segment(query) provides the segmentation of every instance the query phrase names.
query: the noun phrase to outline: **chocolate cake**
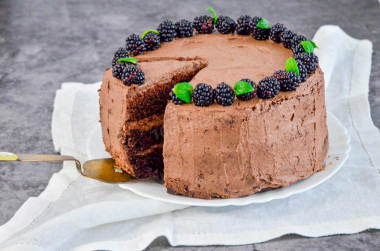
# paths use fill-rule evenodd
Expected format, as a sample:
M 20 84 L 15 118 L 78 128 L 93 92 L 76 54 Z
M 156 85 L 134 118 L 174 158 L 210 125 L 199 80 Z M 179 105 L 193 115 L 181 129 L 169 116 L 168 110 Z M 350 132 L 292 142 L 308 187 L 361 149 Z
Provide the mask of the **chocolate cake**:
M 215 197 L 228 198 L 248 195 L 289 185 L 322 170 L 328 147 L 323 73 L 318 65 L 318 58 L 312 53 L 316 46 L 313 42 L 288 30 L 281 24 L 270 26 L 267 20 L 257 17 L 241 16 L 236 24 L 231 18 L 214 16 L 211 20 L 204 16 L 195 18 L 194 23 L 184 20 L 175 24 L 167 20 L 159 25 L 159 32 L 151 30 L 143 34 L 140 42 L 137 36 L 128 36 L 126 48 L 131 50 L 118 50 L 113 61 L 113 68 L 106 70 L 100 92 L 100 115 L 105 146 L 119 167 L 137 178 L 152 177 L 164 179 L 168 192 L 193 197 L 208 199 Z M 173 29 L 177 32 L 177 39 L 173 37 Z M 215 23 L 219 33 L 214 30 Z M 191 33 L 194 26 L 196 33 Z M 251 36 L 246 35 L 248 29 Z

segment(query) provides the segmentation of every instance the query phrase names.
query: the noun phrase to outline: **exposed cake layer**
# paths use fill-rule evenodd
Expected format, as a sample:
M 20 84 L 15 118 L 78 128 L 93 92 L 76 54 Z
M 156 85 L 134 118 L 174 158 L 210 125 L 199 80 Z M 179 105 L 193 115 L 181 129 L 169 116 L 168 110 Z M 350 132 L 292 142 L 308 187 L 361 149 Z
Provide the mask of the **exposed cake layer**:
M 163 160 L 162 153 L 163 149 L 162 148 L 162 144 L 154 145 L 150 148 L 142 152 L 135 151 L 134 149 L 130 148 L 126 149 L 129 163 L 133 168 L 135 177 L 162 177 L 164 165 Z
M 162 148 L 163 134 L 162 130 L 163 116 L 169 93 L 174 84 L 183 81 L 190 81 L 195 74 L 207 65 L 203 60 L 161 60 L 163 61 L 142 62 L 139 64 L 146 76 L 146 80 L 143 86 L 132 86 L 128 87 L 123 84 L 121 80 L 113 77 L 111 69 L 106 70 L 100 92 L 100 117 L 102 128 L 103 139 L 106 149 L 112 156 L 119 167 L 136 177 L 157 177 L 162 175 L 163 164 L 162 155 Z
M 256 99 L 246 102 L 237 102 L 234 106 L 226 107 L 215 105 L 208 107 L 197 107 L 193 105 L 178 106 L 171 103 L 167 106 L 164 119 L 165 137 L 164 145 L 165 185 L 170 192 L 187 196 L 208 199 L 215 197 L 229 198 L 247 195 L 273 188 L 287 186 L 299 180 L 304 179 L 323 169 L 322 164 L 328 151 L 328 138 L 326 124 L 326 114 L 324 98 L 324 83 L 322 70 L 318 69 L 313 75 L 295 91 L 286 93 L 282 92 L 275 98 L 268 100 Z

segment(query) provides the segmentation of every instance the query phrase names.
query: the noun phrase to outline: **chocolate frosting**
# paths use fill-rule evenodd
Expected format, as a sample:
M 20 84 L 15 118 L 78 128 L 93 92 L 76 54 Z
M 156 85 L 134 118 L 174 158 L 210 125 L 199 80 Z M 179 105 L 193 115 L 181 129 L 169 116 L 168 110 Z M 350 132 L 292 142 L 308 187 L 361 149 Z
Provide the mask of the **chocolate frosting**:
M 166 109 L 164 121 L 164 128 L 165 134 L 164 147 L 165 184 L 170 192 L 188 196 L 207 199 L 214 197 L 229 198 L 248 195 L 265 190 L 287 186 L 299 180 L 307 178 L 316 172 L 323 170 L 323 162 L 327 153 L 328 145 L 324 96 L 324 85 L 322 72 L 319 68 L 313 75 L 294 92 L 284 93 L 271 100 L 263 100 L 257 99 L 244 105 L 236 105 L 229 107 L 224 107 L 215 105 L 211 107 L 197 107 L 192 105 L 180 106 L 169 103 Z
M 274 71 L 285 69 L 285 63 L 288 58 L 292 56 L 292 51 L 283 47 L 282 44 L 275 43 L 269 40 L 265 41 L 258 41 L 249 36 L 213 34 L 203 34 L 194 36 L 189 38 L 179 39 L 169 43 L 163 43 L 159 49 L 154 51 L 148 52 L 143 55 L 136 57 L 140 60 L 144 60 L 158 58 L 202 58 L 207 61 L 207 66 L 198 73 L 190 82 L 194 85 L 204 82 L 215 87 L 223 81 L 232 86 L 238 81 L 244 78 L 249 78 L 255 81 L 256 83 L 264 77 L 272 75 Z

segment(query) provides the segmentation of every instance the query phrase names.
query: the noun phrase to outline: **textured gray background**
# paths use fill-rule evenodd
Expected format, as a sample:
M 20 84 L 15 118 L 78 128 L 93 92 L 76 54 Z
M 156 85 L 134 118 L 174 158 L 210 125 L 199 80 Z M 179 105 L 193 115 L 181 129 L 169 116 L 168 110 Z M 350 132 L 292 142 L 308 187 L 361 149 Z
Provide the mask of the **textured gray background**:
M 290 28 L 311 38 L 317 29 L 323 24 L 335 24 L 340 26 L 350 35 L 358 38 L 371 40 L 374 45 L 374 50 L 370 89 L 370 101 L 374 123 L 380 127 L 380 43 L 380 8 L 377 0 L 316 1 L 243 1 L 220 0 L 212 1 L 199 0 L 195 1 L 162 0 L 156 1 L 79 1 L 0 1 L 0 150 L 21 153 L 54 153 L 51 135 L 51 118 L 55 93 L 62 82 L 73 81 L 92 83 L 101 80 L 105 68 L 109 66 L 114 51 L 123 44 L 127 34 L 136 33 L 140 34 L 147 29 L 156 27 L 159 22 L 166 18 L 177 20 L 181 18 L 191 19 L 196 15 L 205 13 L 204 9 L 211 6 L 220 14 L 230 15 L 234 20 L 241 14 L 259 15 L 273 22 L 283 22 Z M 43 191 L 53 173 L 60 170 L 62 164 L 43 164 L 37 165 L 6 163 L 0 161 L 0 225 L 8 221 L 29 196 L 37 196 Z M 373 230 L 353 235 L 332 236 L 321 238 L 307 238 L 291 235 L 259 244 L 234 247 L 203 247 L 199 250 L 268 250 L 283 249 L 288 250 L 303 249 L 357 249 L 374 250 L 380 248 L 380 231 Z M 148 247 L 153 250 L 172 250 L 165 238 L 159 238 Z M 178 247 L 172 249 L 192 250 L 188 247 Z

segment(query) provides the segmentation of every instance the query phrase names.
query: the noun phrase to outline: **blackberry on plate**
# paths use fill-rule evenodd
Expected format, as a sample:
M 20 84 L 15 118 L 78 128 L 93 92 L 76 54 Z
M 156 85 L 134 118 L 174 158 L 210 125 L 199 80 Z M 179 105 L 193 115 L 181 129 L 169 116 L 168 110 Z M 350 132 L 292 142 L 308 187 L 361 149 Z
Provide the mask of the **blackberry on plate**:
M 249 84 L 253 87 L 254 91 L 239 95 L 235 96 L 239 99 L 245 101 L 249 100 L 257 96 L 257 89 L 254 81 L 251 80 L 247 78 L 239 80 L 242 81 L 249 83 Z
M 277 80 L 277 79 L 272 76 L 268 77 L 267 77 L 259 81 L 257 88 L 258 88 L 257 95 L 259 98 L 266 99 L 272 98 L 276 96 L 279 92 L 281 87 L 280 88 L 280 84 Z
M 214 90 L 214 95 L 216 103 L 223 106 L 231 106 L 233 103 L 235 99 L 235 93 L 232 87 L 231 87 L 224 82 L 221 82 Z
M 181 38 L 185 37 L 189 37 L 193 36 L 193 32 L 194 26 L 193 28 L 193 23 L 187 20 L 183 19 L 175 23 L 175 26 L 177 37 Z
M 124 84 L 128 86 L 130 86 L 133 84 L 139 85 L 139 86 L 144 84 L 145 80 L 145 75 L 143 71 L 137 65 L 127 64 L 126 63 L 123 73 L 123 77 L 122 79 Z
M 296 90 L 299 86 L 301 82 L 301 80 L 299 76 L 297 76 L 295 72 L 289 72 L 281 70 L 277 71 L 273 74 L 273 77 L 277 79 L 280 84 L 280 86 L 282 91 L 291 91 Z
M 281 41 L 285 48 L 290 48 L 288 49 L 292 48 L 293 43 L 293 39 L 296 35 L 293 31 L 289 30 L 285 30 L 287 31 L 282 32 L 280 36 L 281 36 Z
M 294 35 L 292 47 L 294 47 L 300 44 L 301 42 L 306 41 L 307 41 L 307 38 L 305 36 L 301 35 L 296 35 L 295 37 Z
M 250 35 L 250 23 L 252 19 L 249 15 L 241 15 L 237 20 L 237 26 L 236 28 L 237 34 L 242 35 Z
M 236 28 L 236 24 L 234 20 L 227 16 L 220 16 L 219 18 L 218 16 L 217 22 L 215 26 L 219 32 L 223 34 L 234 33 Z
M 208 106 L 212 104 L 214 100 L 214 95 L 212 86 L 204 83 L 200 83 L 194 88 L 193 95 L 193 102 L 194 102 L 196 106 Z
M 271 40 L 277 43 L 281 43 L 281 36 L 280 36 L 283 31 L 287 30 L 287 29 L 284 24 L 276 23 L 276 24 L 272 26 L 269 36 Z
M 214 18 L 213 18 L 209 16 L 205 15 L 203 16 L 198 16 L 194 18 L 193 25 L 197 32 L 201 34 L 207 34 L 212 33 L 212 32 L 214 28 Z
M 116 63 L 112 68 L 112 72 L 113 76 L 119 79 L 123 79 L 124 69 L 126 65 L 122 63 Z
M 313 53 L 309 53 L 303 52 L 304 53 L 299 53 L 294 55 L 294 58 L 297 60 L 301 61 L 303 65 L 304 65 L 306 69 L 308 74 L 314 73 L 318 65 L 319 61 L 318 57 L 314 54 Z
M 129 56 L 126 50 L 125 49 L 120 47 L 114 54 L 114 56 L 112 60 L 112 67 L 113 67 L 117 64 L 117 60 L 121 58 L 129 57 Z
M 148 32 L 147 34 L 143 34 L 143 41 L 145 44 L 146 50 L 151 51 L 158 49 L 160 46 L 160 36 L 157 34 L 153 32 Z
M 132 34 L 126 38 L 126 50 L 133 56 L 143 54 L 146 49 L 145 44 L 141 38 L 137 35 L 136 34 Z
M 307 79 L 307 70 L 303 63 L 299 60 L 296 60 L 297 65 L 299 69 L 299 75 L 301 82 L 305 82 Z
M 169 42 L 174 40 L 176 36 L 176 32 L 175 25 L 169 20 L 164 20 L 162 23 L 161 22 L 157 28 L 157 30 L 160 34 L 160 41 L 163 42 Z

